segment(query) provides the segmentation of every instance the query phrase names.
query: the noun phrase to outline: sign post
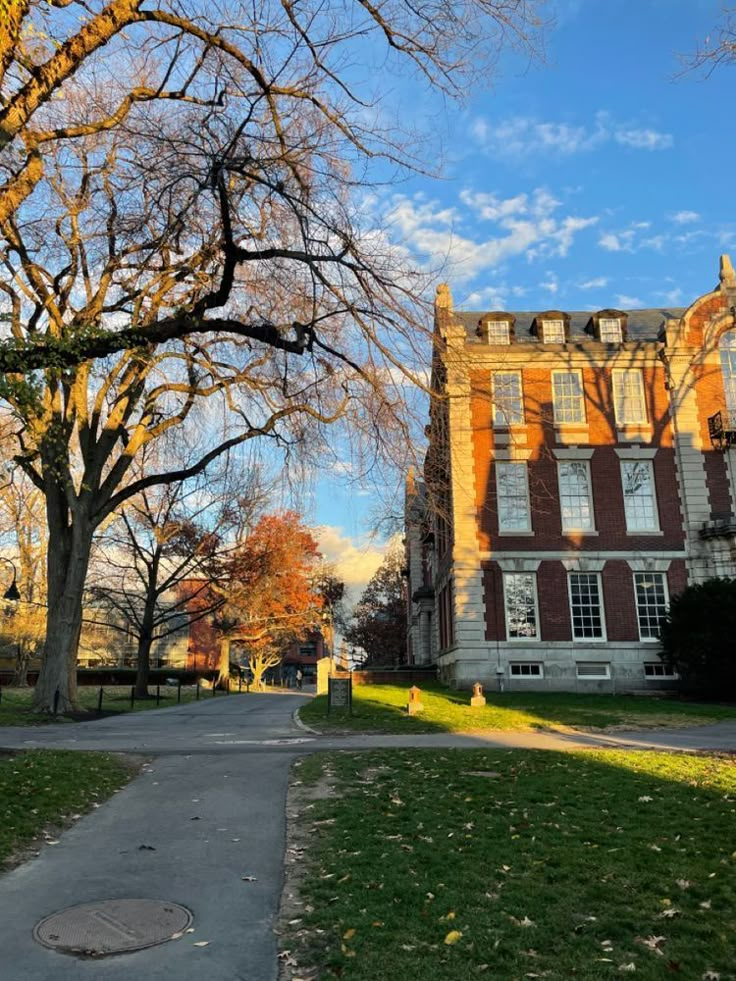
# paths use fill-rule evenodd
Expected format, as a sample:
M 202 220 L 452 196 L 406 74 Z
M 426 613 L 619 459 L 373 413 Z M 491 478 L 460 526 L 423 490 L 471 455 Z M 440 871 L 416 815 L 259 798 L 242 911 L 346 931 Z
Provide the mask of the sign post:
M 350 715 L 352 715 L 352 676 L 345 677 L 330 677 L 328 683 L 328 715 L 333 708 L 348 709 Z

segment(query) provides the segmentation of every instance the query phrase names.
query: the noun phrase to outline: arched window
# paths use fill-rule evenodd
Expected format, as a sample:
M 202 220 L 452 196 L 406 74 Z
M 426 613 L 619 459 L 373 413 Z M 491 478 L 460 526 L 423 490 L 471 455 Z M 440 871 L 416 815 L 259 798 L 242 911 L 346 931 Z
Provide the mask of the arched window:
M 736 418 L 736 329 L 725 332 L 720 339 L 719 346 L 727 411 L 732 419 Z

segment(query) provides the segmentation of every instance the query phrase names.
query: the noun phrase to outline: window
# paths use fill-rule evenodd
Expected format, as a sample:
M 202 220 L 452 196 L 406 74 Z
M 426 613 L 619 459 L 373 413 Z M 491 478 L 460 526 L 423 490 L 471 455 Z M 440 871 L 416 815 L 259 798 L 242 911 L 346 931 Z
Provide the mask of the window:
M 524 422 L 522 390 L 521 372 L 493 372 L 494 427 L 504 427 Z
M 542 323 L 542 339 L 544 344 L 564 344 L 566 339 L 565 336 L 565 328 L 563 320 L 544 320 Z
M 543 677 L 543 666 L 541 662 L 519 662 L 510 664 L 510 675 L 513 677 Z
M 589 466 L 587 461 L 577 461 L 570 460 L 558 462 L 559 489 L 562 524 L 562 531 L 570 531 L 593 530 L 594 526 Z
M 666 577 L 664 573 L 634 573 L 634 580 L 639 631 L 641 640 L 658 640 L 660 623 L 666 612 L 668 603 L 666 583 Z
M 488 321 L 486 324 L 486 332 L 487 342 L 490 344 L 509 345 L 510 341 L 510 321 Z
M 527 463 L 505 462 L 498 462 L 496 466 L 496 476 L 499 531 L 531 531 L 527 475 Z
M 660 662 L 649 662 L 644 665 L 645 678 L 660 679 L 675 679 L 679 677 L 675 671 L 668 666 Z
M 627 530 L 629 532 L 659 530 L 652 462 L 640 460 L 623 460 L 621 464 L 621 470 Z
M 536 592 L 536 573 L 505 573 L 503 579 L 507 634 L 508 640 L 538 640 L 538 622 Z
M 570 600 L 573 634 L 573 639 L 604 639 L 604 627 L 601 600 L 600 581 L 597 573 L 570 573 L 569 580 Z
M 637 369 L 613 370 L 613 389 L 615 413 L 617 424 L 622 425 L 647 421 L 647 416 L 641 371 Z
M 606 679 L 610 678 L 610 662 L 576 662 L 576 673 L 578 678 L 584 680 Z
M 605 343 L 622 343 L 622 335 L 621 320 L 618 318 L 599 318 L 598 324 L 600 340 Z
M 732 419 L 736 417 L 736 330 L 730 330 L 723 334 L 720 339 L 719 346 L 724 388 L 726 407 L 728 413 Z
M 553 410 L 555 423 L 585 423 L 585 412 L 581 373 L 577 371 L 552 371 Z

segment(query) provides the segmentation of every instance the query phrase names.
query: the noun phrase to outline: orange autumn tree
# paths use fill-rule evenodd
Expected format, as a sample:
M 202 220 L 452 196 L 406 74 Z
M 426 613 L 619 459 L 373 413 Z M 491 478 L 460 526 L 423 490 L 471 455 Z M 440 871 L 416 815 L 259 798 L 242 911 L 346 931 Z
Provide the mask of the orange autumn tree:
M 237 547 L 229 564 L 224 606 L 218 618 L 218 626 L 222 638 L 218 684 L 226 682 L 229 670 L 231 644 L 236 642 L 245 646 L 255 689 L 263 688 L 263 672 L 280 663 L 284 650 L 289 643 L 303 635 L 319 623 L 323 602 L 316 576 L 321 558 L 316 540 L 298 512 L 286 511 L 261 518 L 241 545 Z

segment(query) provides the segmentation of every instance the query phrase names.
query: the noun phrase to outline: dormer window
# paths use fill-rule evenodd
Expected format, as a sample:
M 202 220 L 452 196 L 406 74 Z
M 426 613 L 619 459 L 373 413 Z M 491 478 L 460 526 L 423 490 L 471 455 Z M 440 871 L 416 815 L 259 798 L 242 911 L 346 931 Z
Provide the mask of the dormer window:
M 566 339 L 565 336 L 565 325 L 563 320 L 559 319 L 551 319 L 547 320 L 543 320 L 541 324 L 542 330 L 542 342 L 546 344 L 564 344 Z
M 505 320 L 499 320 L 497 321 L 488 321 L 485 325 L 487 344 L 506 345 L 510 344 L 510 322 Z
M 600 341 L 604 343 L 617 344 L 621 344 L 623 339 L 622 332 L 622 326 L 620 318 L 602 317 L 598 319 Z

